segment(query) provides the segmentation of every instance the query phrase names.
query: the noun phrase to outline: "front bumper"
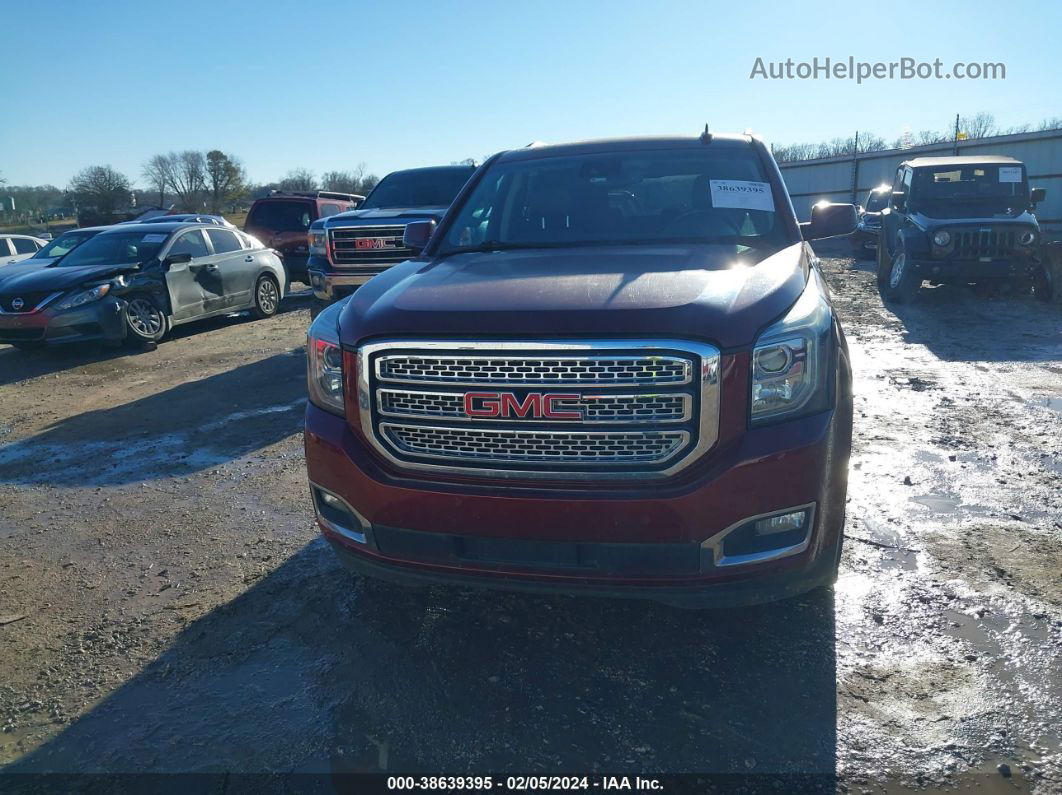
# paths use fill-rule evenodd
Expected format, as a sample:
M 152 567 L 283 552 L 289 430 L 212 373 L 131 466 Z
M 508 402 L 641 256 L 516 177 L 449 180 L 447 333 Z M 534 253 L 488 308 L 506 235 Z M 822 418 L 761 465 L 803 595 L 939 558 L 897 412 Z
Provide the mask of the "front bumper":
M 915 264 L 921 276 L 925 279 L 943 282 L 956 282 L 1026 279 L 1034 278 L 1040 267 L 1040 262 L 1032 256 L 1017 257 L 1002 259 L 993 258 L 984 260 L 929 258 L 916 260 Z
M 97 341 L 114 342 L 124 340 L 126 333 L 126 326 L 123 320 L 123 306 L 120 300 L 112 296 L 107 296 L 101 300 L 69 310 L 61 311 L 49 306 L 38 311 L 27 313 L 0 313 L 0 343 L 47 344 L 60 344 Z
M 682 480 L 681 485 L 658 483 L 610 488 L 580 488 L 573 484 L 513 486 L 478 480 L 414 480 L 406 473 L 388 471 L 345 420 L 311 405 L 307 408 L 305 442 L 310 482 L 340 498 L 353 509 L 363 526 L 360 540 L 317 513 L 321 531 L 352 568 L 370 575 L 410 583 L 447 583 L 536 592 L 554 592 L 644 598 L 688 606 L 724 606 L 760 602 L 795 595 L 833 580 L 843 524 L 850 419 L 831 411 L 771 427 L 747 431 L 737 442 L 709 454 L 695 476 Z M 763 514 L 786 511 L 794 506 L 811 506 L 812 516 L 804 540 L 780 556 L 762 555 L 748 562 L 721 562 L 715 549 L 727 531 Z
M 308 270 L 309 282 L 316 298 L 327 301 L 334 301 L 347 295 L 376 275 L 376 272 L 370 273 L 344 274 L 317 270 Z

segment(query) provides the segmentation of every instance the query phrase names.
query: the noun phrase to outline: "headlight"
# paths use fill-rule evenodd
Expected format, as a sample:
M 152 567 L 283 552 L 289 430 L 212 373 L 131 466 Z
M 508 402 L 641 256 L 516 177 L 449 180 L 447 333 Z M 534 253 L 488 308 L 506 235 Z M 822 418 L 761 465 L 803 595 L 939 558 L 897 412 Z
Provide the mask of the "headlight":
M 108 294 L 111 288 L 111 284 L 107 283 L 89 289 L 74 293 L 61 300 L 55 307 L 59 310 L 65 310 L 81 306 L 99 300 Z
M 932 238 L 934 244 L 940 247 L 945 247 L 950 243 L 951 239 L 950 233 L 942 230 L 935 233 Z
M 308 233 L 308 247 L 310 255 L 324 257 L 328 255 L 328 246 L 327 231 L 324 229 L 317 229 L 311 228 Z
M 828 401 L 827 377 L 832 321 L 831 309 L 825 298 L 825 289 L 817 272 L 813 269 L 804 291 L 785 317 L 763 332 L 754 347 L 752 359 L 751 421 L 756 424 L 817 412 L 826 408 Z
M 1031 230 L 1021 233 L 1019 239 L 1019 243 L 1024 246 L 1031 246 L 1036 242 L 1037 236 L 1035 232 Z
M 318 407 L 343 416 L 344 410 L 342 352 L 334 322 L 334 315 L 330 312 L 327 317 L 333 323 L 314 323 L 309 330 L 307 340 L 308 390 L 310 400 Z

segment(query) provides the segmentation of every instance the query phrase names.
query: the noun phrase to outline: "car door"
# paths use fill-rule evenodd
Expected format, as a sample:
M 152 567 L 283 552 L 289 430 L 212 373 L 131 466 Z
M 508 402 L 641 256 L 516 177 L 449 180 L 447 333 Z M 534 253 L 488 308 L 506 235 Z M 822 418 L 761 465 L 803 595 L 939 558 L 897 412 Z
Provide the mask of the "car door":
M 205 230 L 213 249 L 215 262 L 220 276 L 221 288 L 225 306 L 240 309 L 248 307 L 252 301 L 252 293 L 257 272 L 257 264 L 253 255 L 253 251 L 244 249 L 239 239 L 231 230 L 220 228 L 211 228 Z
M 890 196 L 886 209 L 882 214 L 881 221 L 881 230 L 878 241 L 883 255 L 887 258 L 894 254 L 894 244 L 901 219 L 900 211 L 895 206 Z M 903 179 L 905 169 L 901 166 L 896 172 L 892 186 L 893 192 L 905 190 Z
M 35 239 L 28 237 L 14 237 L 9 241 L 14 250 L 14 258 L 10 261 L 19 261 L 33 257 L 41 247 Z
M 178 322 L 195 318 L 207 312 L 206 306 L 208 294 L 202 283 L 211 272 L 206 268 L 210 263 L 211 253 L 202 229 L 193 229 L 177 234 L 165 256 L 166 264 L 166 283 L 171 303 L 173 319 Z M 191 259 L 186 262 L 171 262 L 172 258 L 178 255 L 188 255 Z

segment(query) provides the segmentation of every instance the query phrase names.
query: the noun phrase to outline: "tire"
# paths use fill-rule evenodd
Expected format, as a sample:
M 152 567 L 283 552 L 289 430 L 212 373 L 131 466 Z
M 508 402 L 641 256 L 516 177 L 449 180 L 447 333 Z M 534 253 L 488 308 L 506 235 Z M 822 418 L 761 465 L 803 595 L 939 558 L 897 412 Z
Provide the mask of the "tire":
M 1062 267 L 1049 261 L 1042 265 L 1033 282 L 1033 294 L 1039 301 L 1062 303 Z
M 164 309 L 160 306 L 158 301 L 148 294 L 133 294 L 127 298 L 123 312 L 127 334 L 126 338 L 129 342 L 147 345 L 155 344 L 162 340 L 169 331 L 169 319 Z
M 920 288 L 922 280 L 919 276 L 906 252 L 901 245 L 891 258 L 886 259 L 887 255 L 879 251 L 877 281 L 882 298 L 886 301 L 900 304 L 912 301 Z
M 256 282 L 254 292 L 254 305 L 252 309 L 252 314 L 259 319 L 271 317 L 277 313 L 281 300 L 279 287 L 273 276 L 262 274 Z
M 310 307 L 310 313 L 311 321 L 315 319 L 326 308 L 331 305 L 331 302 L 314 297 Z

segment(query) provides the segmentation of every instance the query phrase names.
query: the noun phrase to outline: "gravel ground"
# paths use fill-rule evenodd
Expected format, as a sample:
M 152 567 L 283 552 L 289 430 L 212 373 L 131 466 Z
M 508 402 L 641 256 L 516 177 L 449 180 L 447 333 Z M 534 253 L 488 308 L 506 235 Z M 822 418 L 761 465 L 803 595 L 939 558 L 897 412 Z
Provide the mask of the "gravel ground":
M 177 771 L 670 772 L 801 773 L 811 789 L 892 792 L 943 786 L 980 792 L 1062 792 L 1062 313 L 1025 297 L 987 298 L 954 288 L 926 289 L 914 307 L 883 308 L 869 265 L 838 256 L 823 260 L 849 339 L 856 371 L 856 423 L 846 547 L 838 587 L 784 603 L 726 612 L 681 611 L 649 603 L 538 597 L 437 588 L 414 591 L 357 579 L 342 570 L 315 531 L 306 488 L 300 438 L 308 298 L 294 297 L 279 316 L 263 322 L 237 316 L 187 327 L 152 353 L 71 351 L 30 356 L 0 345 L 0 761 L 6 771 Z M 238 789 L 222 778 L 217 791 Z

